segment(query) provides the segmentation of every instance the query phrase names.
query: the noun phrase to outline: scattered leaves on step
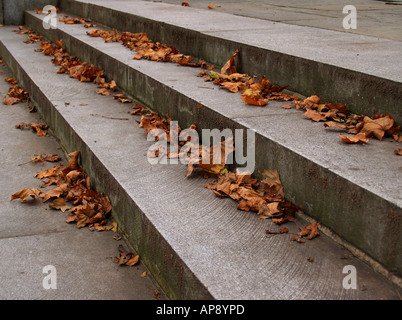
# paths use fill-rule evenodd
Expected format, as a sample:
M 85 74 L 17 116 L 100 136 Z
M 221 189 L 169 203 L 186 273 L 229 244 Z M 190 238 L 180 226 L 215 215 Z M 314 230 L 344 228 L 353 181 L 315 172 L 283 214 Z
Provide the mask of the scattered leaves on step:
M 109 198 L 104 193 L 100 193 L 90 188 L 90 177 L 86 175 L 83 169 L 78 163 L 80 152 L 75 151 L 69 154 L 70 158 L 68 162 L 68 166 L 64 168 L 59 165 L 36 174 L 35 177 L 41 180 L 46 178 L 49 180 L 43 180 L 43 186 L 57 185 L 53 188 L 46 191 L 42 191 L 38 189 L 23 189 L 13 194 L 10 200 L 21 199 L 21 202 L 25 202 L 29 197 L 36 198 L 42 198 L 42 202 L 52 201 L 49 205 L 49 207 L 63 212 L 68 211 L 69 215 L 65 222 L 72 223 L 76 223 L 77 228 L 81 228 L 87 226 L 94 227 L 94 229 L 99 231 L 108 230 L 116 230 L 115 224 L 107 226 L 107 218 L 110 213 L 112 208 Z M 54 160 L 56 155 L 50 155 L 49 159 Z
M 52 154 L 44 155 L 40 154 L 33 157 L 31 159 L 32 162 L 37 162 L 44 163 L 44 161 L 53 162 L 60 161 L 61 159 L 62 158 L 58 155 L 56 154 Z
M 64 17 L 60 18 L 59 19 L 60 22 L 64 22 L 66 24 L 84 24 L 87 22 L 82 18 L 76 18 L 70 17 L 70 18 L 67 16 L 62 16 Z
M 132 58 L 136 60 L 145 59 L 160 62 L 173 62 L 184 66 L 199 67 L 207 69 L 212 69 L 214 66 L 208 64 L 203 60 L 201 59 L 193 63 L 194 57 L 187 55 L 181 54 L 175 47 L 151 41 L 148 37 L 146 33 L 139 33 L 123 32 L 121 33 L 116 30 L 109 30 L 109 31 L 98 29 L 92 29 L 87 31 L 87 35 L 94 37 L 99 37 L 103 38 L 105 42 L 109 43 L 114 42 L 119 42 L 133 51 L 136 51 L 136 55 Z
M 291 237 L 291 241 L 295 241 L 301 243 L 305 242 L 306 238 L 307 240 L 311 240 L 313 239 L 319 235 L 318 226 L 319 225 L 315 222 L 307 226 L 296 235 L 294 235 Z
M 9 89 L 6 97 L 3 98 L 3 103 L 6 105 L 12 105 L 19 102 L 27 102 L 29 99 L 29 94 L 19 86 L 16 83 L 16 79 L 14 78 L 5 78 L 5 81 L 11 85 L 12 85 Z
M 19 124 L 15 125 L 15 127 L 22 130 L 25 128 L 30 128 L 33 130 L 31 131 L 35 133 L 39 136 L 42 137 L 47 135 L 48 131 L 48 127 L 46 124 L 38 123 L 34 123 L 32 122 L 27 124 L 27 123 L 22 122 Z
M 132 252 L 127 251 L 121 244 L 118 248 L 120 252 L 119 256 L 117 256 L 113 257 L 113 261 L 119 265 L 119 266 L 123 266 L 123 265 L 127 266 L 131 266 L 136 265 L 139 261 L 139 255 Z

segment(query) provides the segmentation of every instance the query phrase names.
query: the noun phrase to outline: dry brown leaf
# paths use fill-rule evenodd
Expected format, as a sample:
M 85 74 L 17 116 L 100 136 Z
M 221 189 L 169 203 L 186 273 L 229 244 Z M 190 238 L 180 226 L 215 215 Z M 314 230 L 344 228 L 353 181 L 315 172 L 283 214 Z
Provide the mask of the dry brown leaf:
M 64 198 L 57 198 L 53 200 L 52 204 L 49 204 L 49 207 L 53 209 L 60 210 L 63 212 L 72 208 L 66 204 Z
M 81 151 L 75 151 L 67 155 L 71 157 L 68 161 L 68 167 L 72 170 L 76 170 L 80 168 L 79 164 L 78 163 L 78 159 L 80 152 Z
M 19 102 L 20 100 L 20 99 L 12 97 L 4 97 L 3 99 L 3 103 L 6 105 L 12 105 Z
M 230 75 L 237 72 L 235 66 L 234 68 L 235 62 L 234 58 L 238 55 L 239 51 L 238 48 L 236 51 L 225 64 L 221 69 L 221 74 L 225 74 L 227 73 Z
M 312 120 L 317 122 L 320 121 L 325 121 L 327 118 L 320 113 L 316 111 L 311 109 L 307 109 L 307 111 L 302 115 L 306 117 L 307 117 Z
M 394 154 L 397 155 L 402 156 L 402 149 L 396 149 L 395 151 L 394 149 Z
M 359 133 L 354 136 L 345 136 L 341 135 L 339 136 L 343 142 L 350 144 L 361 143 L 363 143 L 364 144 L 369 142 L 369 140 L 364 133 Z
M 39 179 L 41 179 L 40 180 L 44 178 L 53 177 L 57 175 L 60 167 L 58 166 L 56 166 L 52 168 L 38 173 L 34 176 Z
M 41 190 L 34 188 L 35 189 L 24 188 L 12 194 L 10 202 L 11 201 L 17 199 L 21 199 L 21 203 L 24 203 L 27 199 L 27 198 L 31 197 L 34 199 L 37 197 L 41 197 L 43 196 L 43 192 Z

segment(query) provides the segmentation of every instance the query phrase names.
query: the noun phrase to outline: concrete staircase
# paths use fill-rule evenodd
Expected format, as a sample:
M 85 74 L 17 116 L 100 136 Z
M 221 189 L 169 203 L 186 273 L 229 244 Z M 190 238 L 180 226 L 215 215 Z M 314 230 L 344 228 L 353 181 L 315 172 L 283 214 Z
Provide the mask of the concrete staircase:
M 265 230 L 278 228 L 269 220 L 258 219 L 255 214 L 238 210 L 234 201 L 217 197 L 203 186 L 206 181 L 200 173 L 186 178 L 186 165 L 151 165 L 147 159 L 147 150 L 151 144 L 137 122 L 140 117 L 128 116 L 129 106 L 96 93 L 96 84 L 80 82 L 65 75 L 60 75 L 48 56 L 34 50 L 39 44 L 25 44 L 26 35 L 15 34 L 16 25 L 0 28 L 0 54 L 31 98 L 67 151 L 81 150 L 83 164 L 97 189 L 107 193 L 113 205 L 113 215 L 132 244 L 167 294 L 174 299 L 398 299 L 401 285 L 401 233 L 402 181 L 401 160 L 392 153 L 397 147 L 395 142 L 371 140 L 367 145 L 344 145 L 339 138 L 339 134 L 305 118 L 300 111 L 280 108 L 285 103 L 272 101 L 265 107 L 248 106 L 241 101 L 239 95 L 224 91 L 196 76 L 201 70 L 174 64 L 132 59 L 134 53 L 118 43 L 106 43 L 100 38 L 89 37 L 83 25 L 58 22 L 56 29 L 43 29 L 44 14 L 25 11 L 25 24 L 51 41 L 62 40 L 68 52 L 104 70 L 107 77 L 116 81 L 120 89 L 138 102 L 163 115 L 167 113 L 185 129 L 196 121 L 198 129 L 252 129 L 256 134 L 256 171 L 270 168 L 278 169 L 287 199 L 302 209 L 295 222 L 289 225 L 290 232 L 298 232 L 298 228 L 317 220 L 320 224 L 321 236 L 302 244 L 289 241 L 289 235 L 266 236 Z M 290 85 L 291 90 L 305 96 L 316 94 L 326 101 L 346 103 L 353 112 L 370 115 L 389 112 L 402 124 L 399 102 L 402 96 L 400 42 L 380 39 L 373 45 L 383 53 L 365 50 L 356 61 L 354 47 L 374 40 L 369 37 L 276 23 L 203 10 L 143 1 L 81 1 L 61 0 L 58 16 L 85 17 L 103 29 L 116 28 L 121 31 L 146 32 L 152 40 L 175 46 L 182 52 L 222 66 L 238 48 L 240 52 L 236 66 L 240 72 L 266 77 L 279 85 Z M 345 265 L 356 267 L 358 288 L 346 290 L 343 286 Z

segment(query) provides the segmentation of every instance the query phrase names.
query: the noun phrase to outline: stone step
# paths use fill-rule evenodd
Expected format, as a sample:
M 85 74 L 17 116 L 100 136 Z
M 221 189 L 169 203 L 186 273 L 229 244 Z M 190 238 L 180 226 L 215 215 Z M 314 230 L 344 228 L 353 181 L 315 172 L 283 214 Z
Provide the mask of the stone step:
M 140 117 L 127 115 L 131 107 L 96 93 L 97 87 L 94 83 L 83 83 L 64 74 L 57 74 L 58 67 L 52 64 L 50 57 L 34 51 L 39 45 L 22 43 L 26 36 L 13 33 L 14 27 L 1 27 L 0 32 L 0 54 L 25 90 L 29 91 L 31 100 L 68 151 L 81 150 L 83 167 L 91 177 L 91 186 L 100 191 L 106 192 L 112 203 L 114 217 L 126 233 L 134 247 L 167 294 L 174 299 L 399 299 L 398 286 L 389 280 L 324 233 L 312 240 L 302 244 L 290 242 L 288 235 L 266 236 L 265 231 L 276 227 L 271 220 L 258 219 L 255 214 L 237 210 L 237 204 L 229 199 L 218 198 L 203 185 L 206 181 L 201 173 L 186 178 L 186 165 L 151 165 L 147 158 L 147 150 L 153 142 L 147 141 L 145 134 L 136 121 Z M 350 274 L 350 266 L 354 266 L 357 283 L 357 289 L 347 289 L 342 285 Z M 292 232 L 298 232 L 297 226 L 303 226 L 310 223 L 302 213 L 298 213 L 294 224 L 287 225 Z
M 89 37 L 82 25 L 67 25 L 59 22 L 56 29 L 43 29 L 42 24 L 43 15 L 27 11 L 26 20 L 28 25 L 53 41 L 61 39 L 70 53 L 103 69 L 109 77 L 115 79 L 121 88 L 147 106 L 164 115 L 167 111 L 172 119 L 179 121 L 182 128 L 186 128 L 195 121 L 200 129 L 249 129 L 256 133 L 255 172 L 269 168 L 278 168 L 285 189 L 286 197 L 308 214 L 346 241 L 364 252 L 395 275 L 401 275 L 401 226 L 398 219 L 402 207 L 400 158 L 392 153 L 397 147 L 396 143 L 386 139 L 380 141 L 372 139 L 367 145 L 347 145 L 341 142 L 337 131 L 325 129 L 321 123 L 315 123 L 302 116 L 299 110 L 286 110 L 280 107 L 284 102 L 271 102 L 265 107 L 246 106 L 237 95 L 220 89 L 196 76 L 201 70 L 179 66 L 175 64 L 131 59 L 134 53 L 118 43 L 105 43 L 102 39 Z
M 241 72 L 259 76 L 265 75 L 273 82 L 281 86 L 289 85 L 291 90 L 307 96 L 317 94 L 324 101 L 347 104 L 350 110 L 371 116 L 378 113 L 391 113 L 398 123 L 402 123 L 402 113 L 399 105 L 402 98 L 402 42 L 349 33 L 288 24 L 234 15 L 214 10 L 206 10 L 157 2 L 124 0 L 113 1 L 97 0 L 60 0 L 60 6 L 63 11 L 90 19 L 123 31 L 146 32 L 152 40 L 174 46 L 184 53 L 198 57 L 221 67 L 235 51 L 239 49 L 237 67 Z M 342 26 L 342 17 L 338 23 Z

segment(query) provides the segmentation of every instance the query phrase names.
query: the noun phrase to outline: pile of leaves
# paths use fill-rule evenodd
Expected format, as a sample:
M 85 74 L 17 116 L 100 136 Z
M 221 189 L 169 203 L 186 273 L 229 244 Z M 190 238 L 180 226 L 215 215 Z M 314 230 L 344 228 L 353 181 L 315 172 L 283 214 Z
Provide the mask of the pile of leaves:
M 54 56 L 51 60 L 55 65 L 60 66 L 60 69 L 56 72 L 59 74 L 67 74 L 72 78 L 74 78 L 82 82 L 92 82 L 98 85 L 97 93 L 103 95 L 110 95 L 117 90 L 117 83 L 112 79 L 109 83 L 104 76 L 104 71 L 94 65 L 83 62 L 75 56 L 69 54 L 63 44 L 62 40 L 57 40 L 54 44 L 50 42 L 42 42 L 40 46 L 37 50 L 48 56 Z M 114 99 L 116 99 L 122 103 L 132 102 L 132 99 L 129 99 L 121 92 L 114 95 Z
M 122 246 L 123 245 L 119 245 L 118 249 L 120 253 L 119 256 L 115 256 L 112 260 L 120 266 L 126 265 L 127 266 L 131 266 L 136 265 L 139 261 L 139 255 L 129 251 Z
M 234 53 L 221 69 L 220 72 L 212 71 L 214 66 L 206 64 L 203 60 L 193 63 L 194 57 L 182 54 L 175 47 L 151 41 L 145 33 L 119 32 L 115 30 L 107 31 L 99 29 L 93 29 L 86 31 L 89 36 L 102 38 L 107 42 L 118 42 L 138 53 L 133 59 L 146 59 L 154 61 L 168 61 L 187 66 L 201 67 L 210 70 L 201 72 L 198 76 L 204 76 L 204 81 L 211 81 L 215 84 L 233 93 L 240 92 L 242 101 L 249 105 L 266 106 L 270 100 L 287 101 L 293 102 L 297 109 L 305 109 L 304 116 L 314 121 L 327 121 L 323 126 L 328 127 L 335 127 L 343 129 L 349 133 L 355 134 L 355 136 L 348 136 L 340 135 L 341 140 L 346 143 L 366 143 L 374 136 L 380 140 L 385 136 L 392 136 L 397 142 L 402 142 L 402 137 L 399 136 L 400 127 L 396 125 L 394 118 L 390 115 L 376 115 L 371 117 L 353 114 L 348 111 L 345 104 L 322 102 L 318 96 L 314 95 L 300 102 L 298 97 L 281 92 L 289 86 L 276 86 L 264 76 L 257 81 L 255 76 L 250 76 L 246 74 L 238 73 L 235 67 L 235 58 L 239 53 L 239 49 Z M 83 19 L 72 18 L 68 20 L 65 16 L 62 21 L 66 23 L 86 23 Z M 107 88 L 97 91 L 101 94 L 109 95 Z M 293 104 L 281 106 L 287 109 L 292 109 Z M 395 154 L 399 155 L 398 149 Z
M 239 203 L 236 209 L 247 211 L 256 212 L 258 217 L 262 219 L 272 219 L 272 222 L 279 225 L 295 220 L 295 215 L 300 209 L 286 199 L 277 169 L 269 169 L 260 172 L 264 178 L 260 181 L 249 174 L 241 174 L 233 172 L 221 172 L 215 182 L 205 184 L 205 187 L 212 190 L 216 196 L 222 198 L 228 197 Z M 302 243 L 307 239 L 311 240 L 319 235 L 317 222 L 307 226 L 297 234 L 292 236 L 290 240 Z M 267 230 L 266 234 L 279 234 L 288 233 L 288 228 L 282 227 L 279 232 L 275 232 Z
M 22 122 L 19 124 L 15 125 L 16 128 L 22 130 L 25 128 L 31 128 L 32 132 L 36 133 L 38 136 L 42 137 L 47 136 L 48 132 L 48 127 L 46 124 L 40 123 L 36 123 L 32 122 L 27 124 L 27 123 Z
M 26 34 L 28 37 L 28 39 L 23 42 L 27 43 L 32 43 L 41 41 L 43 38 L 42 36 L 36 33 L 33 29 L 29 28 L 27 29 L 22 26 L 19 26 L 18 30 L 16 30 L 16 33 L 19 34 Z
M 229 138 L 213 146 L 208 147 L 199 143 L 198 136 L 191 140 L 189 136 L 186 141 L 172 141 L 171 134 L 175 135 L 177 139 L 181 132 L 180 126 L 172 127 L 169 115 L 165 118 L 161 117 L 158 113 L 152 113 L 149 115 L 142 115 L 139 126 L 148 136 L 154 129 L 164 134 L 155 135 L 155 141 L 166 142 L 158 145 L 156 149 L 150 150 L 147 157 L 160 157 L 165 156 L 168 158 L 179 158 L 188 163 L 187 172 L 187 176 L 191 175 L 196 167 L 201 168 L 205 173 L 218 174 L 226 170 L 226 164 L 228 156 L 234 151 L 234 145 L 233 138 Z M 189 129 L 196 130 L 197 126 L 194 122 Z M 176 143 L 173 150 L 167 146 L 172 143 Z M 168 147 L 165 150 L 164 146 Z
M 255 76 L 250 76 L 247 74 L 238 73 L 235 67 L 235 58 L 239 52 L 237 49 L 236 51 L 225 64 L 221 69 L 220 72 L 212 71 L 203 71 L 197 76 L 204 77 L 204 81 L 211 81 L 222 88 L 234 93 L 240 92 L 242 101 L 249 105 L 260 106 L 265 106 L 271 100 L 281 100 L 285 101 L 294 100 L 298 100 L 298 97 L 288 95 L 281 92 L 289 86 L 280 86 L 275 85 L 264 76 L 257 81 Z
M 7 105 L 11 105 L 15 104 L 19 102 L 25 102 L 29 101 L 29 94 L 19 86 L 16 83 L 16 79 L 14 78 L 5 78 L 5 81 L 11 85 L 11 86 L 8 91 L 7 95 L 9 95 L 3 98 L 3 103 Z
M 201 59 L 196 62 L 193 62 L 194 58 L 193 56 L 183 54 L 179 52 L 179 50 L 172 46 L 155 42 L 149 39 L 146 33 L 119 32 L 115 29 L 110 31 L 106 31 L 101 29 L 92 29 L 87 31 L 87 34 L 92 37 L 102 37 L 107 43 L 116 42 L 120 42 L 126 47 L 138 53 L 132 58 L 137 60 L 144 59 L 155 61 L 172 62 L 185 66 L 198 67 L 209 69 L 215 68 L 213 67 L 215 66 L 207 64 L 204 60 Z
M 304 116 L 316 122 L 324 121 L 324 127 L 329 128 L 338 128 L 342 129 L 348 133 L 355 135 L 351 136 L 340 135 L 340 139 L 344 142 L 349 144 L 356 143 L 367 143 L 373 136 L 380 140 L 387 136 L 392 138 L 398 142 L 402 142 L 402 138 L 400 135 L 400 126 L 397 125 L 394 119 L 390 114 L 384 115 L 376 115 L 372 117 L 350 113 L 345 105 L 340 103 L 335 104 L 321 101 L 319 97 L 315 95 L 307 98 L 303 101 L 294 101 L 296 109 L 300 109 L 305 110 Z
M 158 157 L 162 155 L 166 156 L 170 158 L 177 156 L 186 159 L 188 163 L 187 172 L 187 176 L 191 175 L 194 171 L 194 167 L 198 167 L 207 173 L 217 176 L 216 181 L 205 184 L 205 187 L 213 191 L 215 195 L 221 198 L 228 197 L 238 202 L 237 209 L 247 211 L 256 212 L 258 217 L 262 219 L 272 219 L 273 223 L 280 225 L 284 223 L 294 221 L 296 212 L 300 210 L 286 199 L 278 171 L 275 169 L 265 170 L 260 172 L 264 178 L 260 181 L 249 174 L 228 171 L 226 167 L 227 156 L 234 151 L 233 139 L 229 138 L 222 142 L 210 147 L 199 144 L 193 144 L 188 141 L 179 145 L 178 154 L 173 155 L 169 150 L 164 150 L 161 148 L 154 150 L 152 155 L 148 153 L 148 157 Z M 178 127 L 171 131 L 170 125 L 171 121 L 170 117 L 162 118 L 157 112 L 150 115 L 142 115 L 139 126 L 148 135 L 153 129 L 158 129 L 165 134 L 155 136 L 155 140 L 166 139 L 166 142 L 170 143 L 170 133 L 180 134 L 181 129 Z M 319 235 L 317 223 L 308 226 L 298 234 L 291 237 L 291 240 L 304 243 L 306 239 L 312 239 Z M 198 154 L 195 159 L 193 155 L 187 153 L 194 147 L 199 148 Z M 280 233 L 288 233 L 288 228 L 281 228 Z M 216 158 L 217 154 L 221 155 L 218 162 Z M 207 163 L 203 163 L 203 159 L 208 159 Z M 271 234 L 279 232 L 266 232 Z M 191 125 L 195 129 L 196 125 Z
M 90 178 L 78 163 L 79 151 L 76 151 L 69 154 L 68 166 L 64 168 L 61 164 L 47 170 L 40 172 L 35 175 L 37 179 L 42 180 L 42 187 L 47 187 L 53 185 L 57 186 L 47 191 L 36 188 L 31 189 L 26 187 L 11 195 L 11 200 L 20 199 L 21 203 L 25 203 L 29 197 L 36 199 L 41 198 L 43 203 L 52 200 L 48 207 L 64 212 L 68 209 L 69 215 L 66 222 L 71 223 L 76 223 L 77 228 L 89 226 L 99 231 L 106 230 L 111 230 L 115 226 L 107 226 L 107 219 L 112 209 L 111 203 L 106 194 L 95 191 L 90 188 Z M 70 202 L 74 207 L 69 206 Z

